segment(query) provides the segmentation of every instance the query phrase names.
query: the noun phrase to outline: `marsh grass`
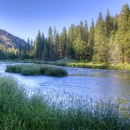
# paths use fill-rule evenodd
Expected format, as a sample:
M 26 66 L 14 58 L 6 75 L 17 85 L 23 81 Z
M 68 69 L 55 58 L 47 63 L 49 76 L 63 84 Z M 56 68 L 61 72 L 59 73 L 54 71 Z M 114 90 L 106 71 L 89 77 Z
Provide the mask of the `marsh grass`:
M 130 64 L 126 63 L 122 64 L 124 63 L 119 63 L 115 65 L 113 65 L 106 63 L 101 63 L 87 62 L 62 62 L 56 61 L 58 62 L 42 62 L 45 64 L 55 65 L 60 66 L 77 67 L 80 68 L 86 68 L 97 69 L 101 69 L 116 70 L 126 70 L 130 71 Z
M 6 68 L 6 72 L 8 72 L 21 73 L 23 75 L 43 75 L 56 76 L 63 77 L 61 76 L 66 76 L 68 75 L 66 70 L 63 70 L 65 69 L 50 66 L 40 65 L 28 65 L 20 64 L 18 65 L 8 65 Z
M 36 60 L 29 60 L 19 61 L 21 63 L 29 63 L 42 64 L 46 64 L 60 66 L 76 67 L 83 68 L 88 68 L 97 69 L 101 69 L 116 70 L 126 70 L 130 71 L 130 64 L 125 62 L 126 63 L 120 63 L 113 65 L 114 64 L 104 63 L 99 63 L 94 61 L 90 62 L 83 60 L 85 61 L 79 61 L 71 59 L 65 57 L 65 58 L 62 59 L 57 61 L 44 61 L 38 60 L 40 61 Z M 8 61 L 4 60 L 3 62 L 16 62 L 18 61 L 7 60 Z
M 53 97 L 47 96 L 43 96 L 40 94 L 35 94 L 30 97 L 29 98 L 25 90 L 20 85 L 18 88 L 18 84 L 11 78 L 7 77 L 1 77 L 0 80 L 0 129 L 3 130 L 86 130 L 90 129 L 97 130 L 109 130 L 107 129 L 116 130 L 129 130 L 130 128 L 130 118 L 128 118 L 128 117 L 130 110 L 122 116 L 121 111 L 120 113 L 119 105 L 111 102 L 105 103 L 101 102 L 97 103 L 95 103 L 91 100 L 74 100 L 72 97 L 69 101 L 68 99 L 67 101 L 69 105 L 65 105 L 65 101 L 61 101 L 57 104 L 59 96 L 57 96 L 57 100 L 53 100 L 52 102 Z

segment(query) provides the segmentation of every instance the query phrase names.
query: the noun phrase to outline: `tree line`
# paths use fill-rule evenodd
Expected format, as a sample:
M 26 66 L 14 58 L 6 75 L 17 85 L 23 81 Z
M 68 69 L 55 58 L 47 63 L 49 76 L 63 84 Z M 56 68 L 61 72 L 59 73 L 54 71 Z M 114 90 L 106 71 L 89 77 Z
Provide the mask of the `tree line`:
M 120 62 L 124 63 L 125 62 L 130 62 L 130 11 L 129 6 L 130 5 L 127 4 L 123 5 L 121 11 L 119 15 L 111 16 L 108 9 L 106 15 L 104 19 L 101 12 L 100 12 L 96 22 L 95 24 L 93 18 L 92 20 L 90 28 L 89 28 L 86 19 L 84 22 L 82 21 L 77 25 L 73 24 L 70 26 L 68 31 L 64 26 L 61 33 L 58 33 L 55 26 L 53 30 L 52 27 L 49 27 L 48 32 L 48 37 L 46 38 L 45 39 L 44 34 L 39 31 L 34 42 L 28 38 L 26 45 L 19 45 L 19 49 L 14 49 L 15 54 L 18 58 L 22 59 L 26 58 L 27 59 L 31 58 L 34 59 L 46 61 L 54 61 L 65 57 L 66 56 L 73 59 L 80 60 L 95 61 L 102 62 L 111 63 L 115 64 Z M 1 45 L 0 48 L 1 52 L 2 51 L 6 49 L 1 49 L 2 47 Z

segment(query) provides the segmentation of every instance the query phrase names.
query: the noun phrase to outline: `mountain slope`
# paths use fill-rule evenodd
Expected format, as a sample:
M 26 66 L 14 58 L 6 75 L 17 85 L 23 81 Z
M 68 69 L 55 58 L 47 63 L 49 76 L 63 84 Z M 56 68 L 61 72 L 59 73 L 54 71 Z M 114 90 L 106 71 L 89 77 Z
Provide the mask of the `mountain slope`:
M 4 30 L 0 29 L 0 44 L 6 45 L 6 47 L 11 47 L 18 48 L 20 44 L 23 45 L 26 43 L 23 39 L 20 39 L 20 38 L 13 35 Z

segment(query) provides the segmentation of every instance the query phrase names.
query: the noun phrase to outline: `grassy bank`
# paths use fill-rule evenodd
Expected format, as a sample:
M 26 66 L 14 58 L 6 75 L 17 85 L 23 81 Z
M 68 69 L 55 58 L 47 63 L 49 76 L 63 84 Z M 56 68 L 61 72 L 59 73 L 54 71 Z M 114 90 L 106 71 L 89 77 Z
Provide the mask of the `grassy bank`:
M 121 63 L 114 65 L 104 63 L 100 63 L 86 62 L 87 63 L 83 62 L 42 62 L 45 64 L 55 65 L 60 66 L 77 67 L 80 68 L 88 68 L 97 69 L 101 69 L 116 70 L 126 70 L 130 71 L 130 64 L 126 63 L 122 64 L 124 63 Z
M 21 73 L 23 75 L 42 75 L 57 76 L 61 76 L 59 77 L 63 76 L 67 76 L 67 71 L 63 69 L 50 66 L 42 65 L 26 65 L 20 64 L 18 65 L 8 65 L 6 68 L 6 72 Z
M 76 105 L 75 109 L 70 107 L 63 110 L 64 102 L 60 102 L 59 106 L 58 104 L 54 102 L 50 104 L 46 97 L 42 97 L 38 95 L 34 95 L 30 98 L 28 98 L 27 94 L 22 87 L 18 87 L 17 83 L 12 79 L 7 77 L 1 77 L 0 80 L 0 129 L 3 130 L 87 130 L 85 129 L 102 130 L 100 129 L 107 130 L 109 129 L 114 130 L 118 130 L 120 129 L 125 130 L 129 130 L 130 128 L 130 121 L 129 114 L 125 112 L 124 116 L 121 116 L 120 113 L 118 105 L 110 103 L 107 105 L 103 104 L 105 103 L 101 103 L 94 105 L 93 104 L 91 100 L 91 102 L 85 101 L 83 103 L 78 100 L 76 101 Z M 70 106 L 74 106 L 74 102 L 71 98 L 70 103 L 69 102 Z
M 18 62 L 24 63 L 29 63 L 42 64 L 46 64 L 60 66 L 76 67 L 81 68 L 88 68 L 97 69 L 101 69 L 116 70 L 126 70 L 130 71 L 130 64 L 128 63 L 126 63 L 122 64 L 124 63 L 119 63 L 115 65 L 104 63 L 90 62 L 84 61 L 80 61 L 72 60 L 68 58 L 66 58 L 56 61 L 44 61 L 28 60 L 20 61 Z M 2 61 L 5 62 L 16 62 L 18 61 Z

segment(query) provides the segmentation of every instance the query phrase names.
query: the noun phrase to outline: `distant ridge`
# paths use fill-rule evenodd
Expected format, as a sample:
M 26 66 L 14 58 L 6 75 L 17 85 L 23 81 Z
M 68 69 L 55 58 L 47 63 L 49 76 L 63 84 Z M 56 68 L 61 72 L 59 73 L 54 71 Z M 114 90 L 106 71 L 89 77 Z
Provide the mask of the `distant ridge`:
M 23 45 L 26 43 L 23 39 L 21 39 L 18 37 L 11 34 L 4 30 L 0 29 L 0 44 L 6 45 L 6 47 L 10 48 L 11 47 L 18 48 L 20 44 Z

